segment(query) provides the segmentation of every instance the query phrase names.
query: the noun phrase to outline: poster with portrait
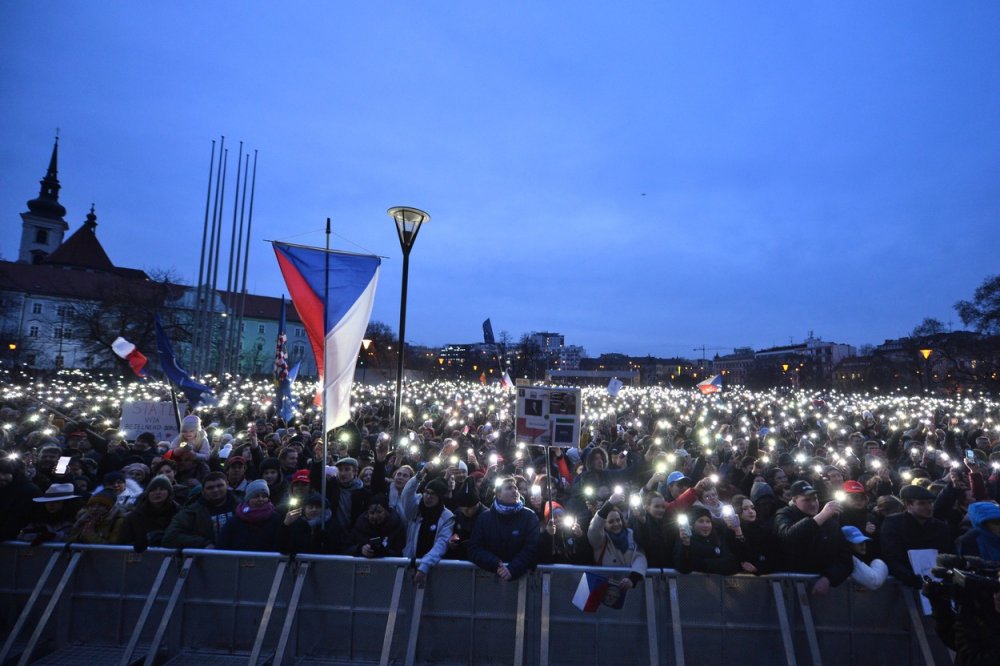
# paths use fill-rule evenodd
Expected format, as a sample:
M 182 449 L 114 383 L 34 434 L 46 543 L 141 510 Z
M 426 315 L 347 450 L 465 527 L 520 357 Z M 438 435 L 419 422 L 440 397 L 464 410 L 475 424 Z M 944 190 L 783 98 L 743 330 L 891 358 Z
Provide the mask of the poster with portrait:
M 538 387 L 518 386 L 517 391 L 516 418 L 516 440 L 531 445 L 542 445 L 562 447 L 575 447 L 579 445 L 582 403 L 580 389 L 563 387 Z

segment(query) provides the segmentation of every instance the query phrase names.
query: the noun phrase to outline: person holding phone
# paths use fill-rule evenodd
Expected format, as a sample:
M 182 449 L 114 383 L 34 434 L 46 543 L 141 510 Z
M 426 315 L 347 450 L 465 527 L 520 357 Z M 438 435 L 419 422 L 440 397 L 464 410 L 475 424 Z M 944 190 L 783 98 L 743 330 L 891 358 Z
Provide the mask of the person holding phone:
M 388 557 L 399 557 L 405 545 L 406 534 L 404 522 L 398 513 L 389 508 L 388 501 L 385 495 L 377 495 L 371 499 L 367 509 L 357 520 L 351 534 L 350 542 L 346 548 L 344 554 L 369 558 Z

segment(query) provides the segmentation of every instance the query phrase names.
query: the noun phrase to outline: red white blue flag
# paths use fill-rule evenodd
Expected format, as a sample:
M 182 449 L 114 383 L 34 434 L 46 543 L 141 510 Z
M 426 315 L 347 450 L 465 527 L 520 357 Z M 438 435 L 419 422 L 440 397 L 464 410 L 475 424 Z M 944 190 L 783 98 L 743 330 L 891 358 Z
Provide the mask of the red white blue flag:
M 322 381 L 326 408 L 325 429 L 329 430 L 344 424 L 350 419 L 350 394 L 357 357 L 370 317 L 379 275 L 381 260 L 377 256 L 328 251 L 322 249 L 274 242 L 273 247 L 292 301 L 307 333 Z
M 701 382 L 696 385 L 700 392 L 705 395 L 720 392 L 722 389 L 722 379 L 721 375 L 717 374 L 715 376 Z

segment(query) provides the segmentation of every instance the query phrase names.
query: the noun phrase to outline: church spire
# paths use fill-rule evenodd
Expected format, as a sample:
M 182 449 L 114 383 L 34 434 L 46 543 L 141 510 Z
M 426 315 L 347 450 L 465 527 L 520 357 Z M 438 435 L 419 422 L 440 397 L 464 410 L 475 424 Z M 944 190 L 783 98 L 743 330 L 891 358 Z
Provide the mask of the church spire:
M 40 182 L 41 187 L 38 197 L 27 202 L 29 210 L 35 216 L 48 219 L 61 220 L 66 215 L 66 209 L 58 202 L 58 194 L 61 187 L 57 177 L 58 155 L 58 133 L 57 133 L 51 155 L 48 169 L 44 177 Z

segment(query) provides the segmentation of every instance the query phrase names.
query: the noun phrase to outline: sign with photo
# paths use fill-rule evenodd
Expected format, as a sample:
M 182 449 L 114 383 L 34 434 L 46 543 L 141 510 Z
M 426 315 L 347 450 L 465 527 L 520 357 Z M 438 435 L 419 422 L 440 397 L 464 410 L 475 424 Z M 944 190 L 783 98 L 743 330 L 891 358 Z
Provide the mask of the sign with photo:
M 579 445 L 582 405 L 580 388 L 552 387 L 533 387 L 517 386 L 516 440 L 531 445 L 566 447 L 575 447 Z

